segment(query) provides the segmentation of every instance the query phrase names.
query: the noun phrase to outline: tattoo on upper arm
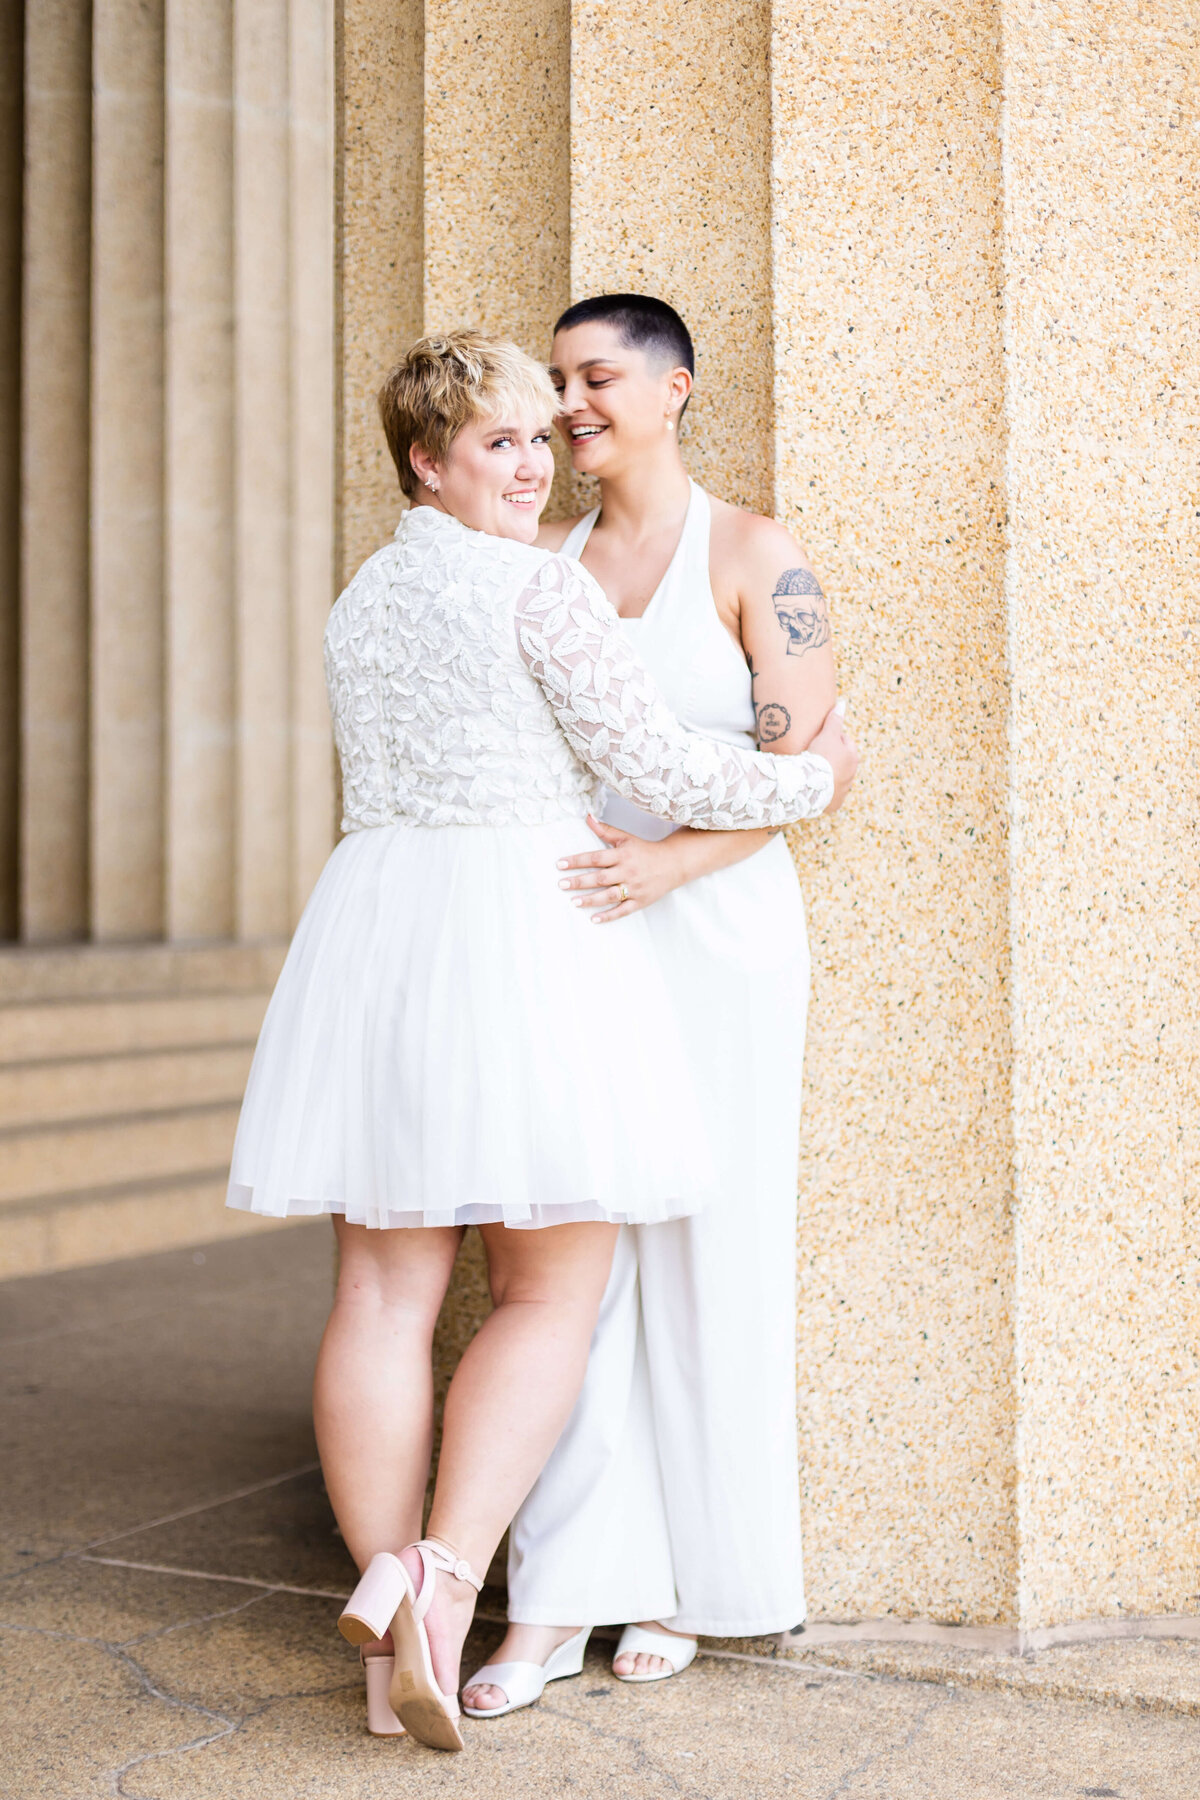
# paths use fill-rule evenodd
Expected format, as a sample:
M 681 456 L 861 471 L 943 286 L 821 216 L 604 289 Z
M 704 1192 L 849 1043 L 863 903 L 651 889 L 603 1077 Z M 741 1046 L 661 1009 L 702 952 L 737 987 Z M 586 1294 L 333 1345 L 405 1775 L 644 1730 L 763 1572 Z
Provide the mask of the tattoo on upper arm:
M 758 679 L 759 671 L 755 670 L 752 657 L 746 656 L 751 678 L 751 696 L 755 714 L 758 738 L 761 745 L 777 741 L 786 735 L 791 728 L 791 717 L 787 709 L 781 704 L 772 702 L 761 702 L 754 696 L 754 684 Z
M 791 718 L 786 708 L 777 703 L 767 703 L 756 709 L 759 741 L 762 745 L 775 742 L 786 736 L 791 727 Z
M 788 634 L 787 654 L 802 655 L 809 649 L 821 647 L 830 641 L 830 629 L 826 601 L 816 576 L 806 568 L 798 567 L 783 571 L 776 584 L 773 595 L 774 606 L 779 623 Z

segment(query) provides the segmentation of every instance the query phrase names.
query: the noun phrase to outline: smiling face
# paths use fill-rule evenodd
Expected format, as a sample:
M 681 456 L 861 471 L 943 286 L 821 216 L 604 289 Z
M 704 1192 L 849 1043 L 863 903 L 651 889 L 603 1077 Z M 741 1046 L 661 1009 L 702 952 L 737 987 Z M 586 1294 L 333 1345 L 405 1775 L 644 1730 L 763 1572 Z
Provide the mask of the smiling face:
M 415 502 L 437 506 L 471 529 L 532 544 L 536 536 L 539 517 L 549 495 L 554 472 L 550 421 L 517 418 L 495 422 L 471 421 L 456 434 L 445 460 L 435 463 L 417 446 L 411 452 L 412 465 L 421 483 Z M 430 490 L 426 478 L 431 478 L 437 487 Z
M 644 350 L 624 344 L 616 327 L 604 321 L 589 321 L 561 331 L 554 338 L 551 375 L 565 408 L 555 423 L 571 450 L 573 467 L 579 472 L 602 477 L 616 473 L 624 464 L 660 450 L 669 437 L 668 422 L 675 424 L 692 387 L 689 371 L 651 358 Z

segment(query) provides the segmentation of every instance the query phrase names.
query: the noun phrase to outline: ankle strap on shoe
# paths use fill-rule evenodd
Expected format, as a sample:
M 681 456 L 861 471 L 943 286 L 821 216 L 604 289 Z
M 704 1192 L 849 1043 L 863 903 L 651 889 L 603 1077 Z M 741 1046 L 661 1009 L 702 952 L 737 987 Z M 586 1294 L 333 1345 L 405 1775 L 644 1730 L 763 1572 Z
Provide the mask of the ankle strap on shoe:
M 425 1602 L 417 1616 L 423 1616 L 432 1598 L 435 1571 L 444 1572 L 482 1592 L 484 1582 L 465 1559 L 459 1556 L 455 1547 L 435 1538 L 425 1538 L 414 1545 L 422 1559 L 424 1577 L 418 1603 Z

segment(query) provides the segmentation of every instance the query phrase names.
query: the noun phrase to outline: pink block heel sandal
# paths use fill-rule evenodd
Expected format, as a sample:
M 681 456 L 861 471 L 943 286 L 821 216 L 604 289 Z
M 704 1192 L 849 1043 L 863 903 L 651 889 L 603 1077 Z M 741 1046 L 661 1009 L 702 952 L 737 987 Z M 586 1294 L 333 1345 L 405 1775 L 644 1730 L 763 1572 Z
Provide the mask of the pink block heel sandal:
M 398 1557 L 388 1552 L 381 1552 L 373 1556 L 339 1618 L 338 1627 L 342 1635 L 357 1648 L 385 1637 L 395 1614 L 411 1587 L 407 1573 Z
M 462 1750 L 464 1745 L 457 1721 L 460 1715 L 457 1695 L 444 1695 L 436 1681 L 424 1619 L 433 1600 L 440 1572 L 470 1584 L 478 1593 L 484 1584 L 465 1560 L 456 1556 L 451 1547 L 431 1538 L 414 1544 L 422 1563 L 422 1583 L 418 1594 L 405 1570 L 406 1592 L 390 1624 L 395 1659 L 388 1700 L 408 1734 L 427 1746 L 450 1751 Z
M 364 1670 L 367 1707 L 367 1728 L 371 1735 L 382 1737 L 396 1737 L 406 1735 L 404 1727 L 392 1708 L 389 1696 L 394 1664 L 394 1658 L 391 1652 L 382 1649 L 370 1655 L 365 1648 L 360 1648 L 359 1655 Z

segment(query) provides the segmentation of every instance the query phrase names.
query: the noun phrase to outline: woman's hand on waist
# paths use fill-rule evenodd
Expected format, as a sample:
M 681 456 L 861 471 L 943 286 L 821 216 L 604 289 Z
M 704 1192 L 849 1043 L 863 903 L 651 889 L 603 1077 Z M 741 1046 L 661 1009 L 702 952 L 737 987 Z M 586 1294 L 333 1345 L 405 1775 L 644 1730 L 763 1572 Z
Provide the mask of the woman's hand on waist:
M 661 840 L 650 841 L 602 822 L 589 814 L 587 822 L 602 848 L 564 858 L 558 864 L 561 885 L 572 904 L 591 910 L 592 923 L 610 923 L 642 910 L 671 891 L 712 870 L 746 858 L 776 834 L 768 829 L 714 832 L 680 830 Z

